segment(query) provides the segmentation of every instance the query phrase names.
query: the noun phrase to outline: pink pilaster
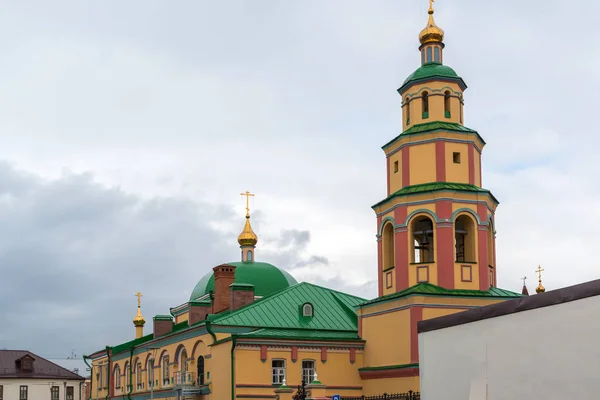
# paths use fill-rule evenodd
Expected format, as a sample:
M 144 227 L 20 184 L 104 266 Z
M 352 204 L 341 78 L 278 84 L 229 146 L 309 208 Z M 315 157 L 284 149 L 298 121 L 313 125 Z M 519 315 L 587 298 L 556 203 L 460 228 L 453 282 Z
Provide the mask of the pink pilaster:
M 476 184 L 475 179 L 475 150 L 473 145 L 469 145 L 468 148 L 468 160 L 469 180 L 469 184 L 474 185 Z
M 437 182 L 446 182 L 446 164 L 445 145 L 445 141 L 438 141 L 435 143 L 436 157 L 436 178 Z

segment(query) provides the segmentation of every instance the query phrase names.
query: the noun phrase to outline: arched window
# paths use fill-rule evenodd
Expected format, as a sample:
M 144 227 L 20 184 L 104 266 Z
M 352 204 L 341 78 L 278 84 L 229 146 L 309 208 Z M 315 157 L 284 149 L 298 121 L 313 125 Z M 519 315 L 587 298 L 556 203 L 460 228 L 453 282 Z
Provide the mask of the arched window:
M 154 360 L 153 358 L 149 358 L 147 362 L 147 367 L 146 365 L 147 372 L 148 388 L 152 387 L 155 385 L 154 376 Z
M 429 105 L 428 92 L 424 91 L 422 95 L 422 118 L 425 119 L 429 117 L 429 113 L 428 115 L 429 109 Z
M 179 361 L 179 370 L 181 375 L 181 379 L 185 382 L 188 382 L 188 378 L 187 374 L 188 370 L 187 357 L 188 359 L 187 353 L 185 349 L 181 349 L 183 350 L 180 352 Z
M 124 370 L 125 374 L 126 388 L 128 391 L 131 385 L 131 368 L 129 363 L 127 362 L 126 362 Z
M 393 224 L 388 222 L 385 226 L 383 230 L 382 240 L 383 262 L 383 270 L 386 270 L 394 266 L 394 231 Z
M 410 125 L 410 103 L 408 95 L 405 100 L 405 118 L 407 126 L 409 123 Z
M 445 116 L 446 118 L 450 118 L 451 116 L 450 101 L 451 97 L 450 91 L 446 91 L 444 94 L 444 106 Z
M 142 389 L 143 385 L 142 366 L 141 362 L 139 360 L 136 364 L 135 371 L 136 387 L 138 390 Z
M 459 99 L 460 117 L 460 123 L 463 123 L 463 115 L 464 101 L 462 97 L 462 95 Z
M 432 62 L 432 49 L 431 47 L 427 47 L 427 62 Z
M 422 49 L 421 52 L 421 61 L 422 65 L 425 64 L 426 61 L 425 56 L 425 49 Z
M 305 303 L 302 308 L 302 315 L 305 317 L 310 317 L 314 316 L 314 310 L 313 305 L 309 303 Z
M 119 365 L 117 365 L 114 370 L 114 379 L 113 377 L 114 383 L 114 388 L 116 389 L 120 389 L 121 387 L 121 373 Z
M 433 222 L 429 217 L 423 216 L 413 220 L 411 227 L 413 238 L 413 263 L 429 263 L 434 262 L 434 227 Z
M 253 261 L 253 254 L 252 250 L 248 250 L 247 255 L 247 261 Z
M 200 386 L 204 385 L 205 377 L 205 371 L 204 358 L 203 356 L 199 356 L 197 362 L 197 367 L 198 385 Z
M 475 224 L 472 218 L 467 215 L 460 215 L 455 222 L 455 235 L 456 257 L 456 262 L 463 262 L 476 263 L 476 235 Z
M 162 368 L 162 376 L 163 386 L 168 385 L 170 381 L 169 370 L 169 356 L 167 355 L 162 358 L 161 366 Z
M 439 63 L 440 61 L 440 51 L 439 47 L 436 46 L 434 49 L 434 62 Z

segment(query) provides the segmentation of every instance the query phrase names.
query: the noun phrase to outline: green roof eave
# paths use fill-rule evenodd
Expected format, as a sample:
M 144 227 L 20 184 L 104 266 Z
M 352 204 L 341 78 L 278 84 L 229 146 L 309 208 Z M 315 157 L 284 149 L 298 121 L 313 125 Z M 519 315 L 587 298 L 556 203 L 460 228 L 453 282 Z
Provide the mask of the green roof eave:
M 473 193 L 488 195 L 497 206 L 500 203 L 490 191 L 473 185 L 461 183 L 445 182 L 432 182 L 434 183 L 429 183 L 407 186 L 389 195 L 388 197 L 372 206 L 373 209 L 396 197 L 403 196 L 414 195 L 439 191 L 449 191 Z
M 291 340 L 318 341 L 350 341 L 363 342 L 365 341 L 358 336 L 358 331 L 345 331 L 325 330 L 303 329 L 288 329 L 282 328 L 276 329 L 263 328 L 252 332 L 240 335 L 237 336 L 242 339 L 268 339 Z
M 484 298 L 493 299 L 510 299 L 523 297 L 523 295 L 518 293 L 494 287 L 490 287 L 487 291 L 459 289 L 448 289 L 428 283 L 420 283 L 402 291 L 377 298 L 366 302 L 360 305 L 359 308 L 379 303 L 413 296 L 440 297 Z
M 414 125 L 404 131 L 399 135 L 381 147 L 385 149 L 393 144 L 399 139 L 405 136 L 438 132 L 442 131 L 463 133 L 476 136 L 484 145 L 486 144 L 485 140 L 480 135 L 477 131 L 456 123 L 440 121 L 433 121 Z
M 450 67 L 440 63 L 430 62 L 422 65 L 409 76 L 398 90 L 399 94 L 403 94 L 406 89 L 412 85 L 417 83 L 421 83 L 433 80 L 452 81 L 457 83 L 463 91 L 467 89 L 467 86 L 463 79 Z
M 155 337 L 154 336 L 151 332 L 151 334 L 146 335 L 128 342 L 115 346 L 111 347 L 112 353 L 114 355 L 138 346 L 151 340 Z
M 412 363 L 410 364 L 392 365 L 373 367 L 367 367 L 359 368 L 359 372 L 364 372 L 392 370 L 398 369 L 417 368 L 419 367 L 419 363 Z

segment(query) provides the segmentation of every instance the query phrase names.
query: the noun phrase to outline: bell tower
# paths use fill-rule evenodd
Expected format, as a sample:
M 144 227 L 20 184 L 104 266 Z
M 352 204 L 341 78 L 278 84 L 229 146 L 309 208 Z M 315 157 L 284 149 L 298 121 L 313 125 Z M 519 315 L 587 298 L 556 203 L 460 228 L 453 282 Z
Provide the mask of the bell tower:
M 398 90 L 402 100 L 402 133 L 382 147 L 386 156 L 387 196 L 373 207 L 377 217 L 378 263 L 379 296 L 398 292 L 417 284 L 426 282 L 449 289 L 487 290 L 496 284 L 496 270 L 494 216 L 498 202 L 489 190 L 482 188 L 481 157 L 485 142 L 478 132 L 465 126 L 463 114 L 465 82 L 453 69 L 443 63 L 444 31 L 435 24 L 434 17 L 433 0 L 430 0 L 428 23 L 419 35 L 420 66 L 405 80 Z

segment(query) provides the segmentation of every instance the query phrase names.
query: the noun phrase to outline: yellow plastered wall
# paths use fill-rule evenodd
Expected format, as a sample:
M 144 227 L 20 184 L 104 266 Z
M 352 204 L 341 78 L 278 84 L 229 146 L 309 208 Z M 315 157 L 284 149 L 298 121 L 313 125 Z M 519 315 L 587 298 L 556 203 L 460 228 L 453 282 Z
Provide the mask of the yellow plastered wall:
M 295 387 L 301 384 L 302 374 L 302 360 L 315 360 L 315 367 L 320 381 L 329 386 L 348 387 L 348 389 L 336 389 L 329 394 L 337 394 L 339 390 L 343 396 L 357 395 L 356 388 L 361 386 L 361 382 L 358 369 L 362 364 L 362 352 L 357 351 L 355 364 L 351 364 L 349 350 L 328 349 L 326 362 L 321 362 L 321 352 L 317 349 L 307 349 L 300 347 L 298 351 L 298 358 L 295 363 L 291 359 L 291 347 L 269 348 L 267 352 L 267 358 L 265 362 L 260 361 L 260 347 L 243 347 L 236 350 L 236 396 L 273 396 L 272 377 L 272 360 L 285 360 L 286 372 L 286 382 L 288 386 Z
M 390 156 L 389 167 L 390 193 L 393 193 L 397 191 L 402 188 L 402 151 L 399 151 Z M 396 168 L 396 162 L 397 164 L 397 171 Z
M 454 83 L 430 81 L 430 82 L 415 85 L 409 88 L 408 92 L 404 92 L 403 99 L 410 98 L 410 124 L 406 125 L 406 118 L 403 117 L 403 131 L 413 125 L 423 123 L 437 121 L 460 123 L 460 103 L 459 96 L 462 96 L 462 91 L 458 85 Z M 429 95 L 429 118 L 423 119 L 422 109 L 422 94 L 425 90 Z M 450 102 L 450 110 L 451 114 L 448 119 L 445 115 L 444 95 L 447 90 L 451 93 Z
M 185 313 L 178 315 L 175 318 L 175 323 L 179 323 L 190 320 L 189 319 L 189 312 L 185 312 Z
M 434 203 L 432 202 L 435 200 L 430 198 L 432 197 L 426 197 L 427 201 L 431 199 L 432 203 L 428 204 L 410 205 L 407 208 L 407 215 L 409 215 L 418 210 L 427 210 L 431 211 L 435 214 L 436 207 Z M 430 218 L 432 217 L 428 214 L 422 214 L 426 216 Z M 415 217 L 414 215 L 411 219 L 411 222 Z M 410 221 L 407 222 L 410 223 Z
M 362 320 L 362 338 L 366 340 L 365 349 L 365 367 L 373 367 L 391 365 L 405 364 L 410 363 L 410 314 L 408 310 L 400 310 L 400 311 L 364 317 Z M 373 312 L 370 308 L 368 312 Z
M 384 393 L 405 393 L 410 390 L 415 391 L 419 391 L 419 377 L 399 377 L 397 378 L 391 378 L 375 379 L 363 380 L 363 390 L 365 396 L 374 396 L 381 395 Z
M 395 287 L 396 289 L 396 282 L 395 284 L 396 277 L 396 273 L 395 268 L 390 270 L 382 272 L 383 291 L 383 295 L 385 295 L 396 292 Z M 389 286 L 388 288 L 388 284 L 389 282 Z
M 210 389 L 215 399 L 231 399 L 231 342 L 225 342 L 212 347 L 210 362 Z
M 474 158 L 475 178 L 475 185 L 482 187 L 482 182 L 480 160 L 480 155 L 475 149 L 474 154 Z
M 451 139 L 462 142 L 473 141 L 480 150 L 486 145 L 475 135 L 466 135 L 463 133 L 438 131 L 436 132 L 426 133 L 415 135 L 401 135 L 388 147 L 384 148 L 386 156 L 398 151 L 400 146 L 407 144 L 416 144 L 438 138 L 443 137 L 441 138 Z
M 410 155 L 409 159 L 410 161 L 410 184 L 413 185 L 431 182 L 436 182 L 435 149 L 435 143 L 425 143 L 409 147 Z
M 479 269 L 478 264 L 455 263 L 454 270 L 454 280 L 455 288 L 460 289 L 479 290 Z M 463 266 L 470 267 L 471 273 L 471 281 L 467 282 L 462 280 L 463 276 L 462 274 Z M 466 272 L 465 275 L 469 275 Z
M 459 143 L 445 142 L 446 182 L 469 183 L 468 145 L 463 143 Z M 454 163 L 454 153 L 460 153 L 460 163 Z
M 423 277 L 424 272 L 423 267 L 428 267 L 428 282 L 437 286 L 438 282 L 437 263 L 433 262 L 434 263 L 409 264 L 409 287 L 422 282 L 418 282 L 417 275 L 419 271 Z M 421 267 L 421 270 L 418 269 Z

